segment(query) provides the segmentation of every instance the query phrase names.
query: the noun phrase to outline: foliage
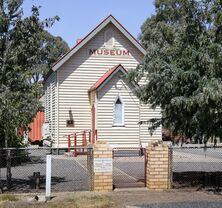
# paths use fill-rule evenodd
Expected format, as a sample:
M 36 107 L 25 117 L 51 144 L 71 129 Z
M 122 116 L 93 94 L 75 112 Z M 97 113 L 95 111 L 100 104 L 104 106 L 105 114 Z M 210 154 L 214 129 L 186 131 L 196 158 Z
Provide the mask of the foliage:
M 60 37 L 56 37 L 52 35 L 48 32 L 47 31 L 43 31 L 42 35 L 41 44 L 41 51 L 38 63 L 34 66 L 33 67 L 33 75 L 32 77 L 34 82 L 37 83 L 48 73 L 52 64 L 57 61 L 58 58 L 62 56 L 67 52 L 69 51 L 69 47 L 67 43 Z
M 23 17 L 22 6 L 23 0 L 0 0 L 0 147 L 17 146 L 21 143 L 16 136 L 16 129 L 19 127 L 27 127 L 28 123 L 33 119 L 39 106 L 38 100 L 40 96 L 41 85 L 37 82 L 33 82 L 33 75 L 36 71 L 32 67 L 37 65 L 42 56 L 41 52 L 42 46 L 42 40 L 44 32 L 44 27 L 51 26 L 58 17 L 47 19 L 43 21 L 40 21 L 39 16 L 39 8 L 33 6 L 31 16 L 27 17 Z
M 222 2 L 218 0 L 155 0 L 156 14 L 147 19 L 142 26 L 141 31 L 140 40 L 147 50 L 147 53 L 142 64 L 134 71 L 130 74 L 130 78 L 138 81 L 145 76 L 147 81 L 145 85 L 140 88 L 138 95 L 143 102 L 151 104 L 153 108 L 160 106 L 162 110 L 162 119 L 152 121 L 155 128 L 161 124 L 165 127 L 171 129 L 174 134 L 179 134 L 190 138 L 192 137 L 204 139 L 204 143 L 211 137 L 222 137 Z

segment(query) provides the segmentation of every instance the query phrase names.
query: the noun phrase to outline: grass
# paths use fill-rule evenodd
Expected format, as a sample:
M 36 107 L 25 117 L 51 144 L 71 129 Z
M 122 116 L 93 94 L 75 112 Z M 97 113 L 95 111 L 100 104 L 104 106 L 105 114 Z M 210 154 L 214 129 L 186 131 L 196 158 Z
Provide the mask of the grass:
M 19 199 L 14 195 L 4 194 L 0 194 L 0 202 L 9 201 L 16 201 Z
M 94 196 L 84 196 L 75 198 L 71 198 L 67 199 L 67 204 L 71 205 L 70 208 L 72 207 L 75 208 L 79 208 L 83 207 L 88 208 L 109 208 L 113 207 L 113 204 L 111 200 L 108 196 L 100 195 L 96 195 Z
M 14 202 L 19 200 L 18 199 L 15 195 L 5 194 L 0 194 L 0 208 L 8 208 L 7 204 L 10 202 Z
M 111 208 L 115 207 L 113 202 L 112 201 L 108 196 L 101 194 L 91 194 L 87 195 L 83 194 L 75 194 L 59 199 L 55 201 L 53 200 L 47 203 L 36 203 L 32 204 L 28 203 L 20 203 L 14 202 L 17 208 Z M 7 207 L 8 207 L 6 203 L 5 202 L 3 207 L 0 204 L 0 208 L 6 208 Z M 10 199 L 15 199 L 16 201 L 16 199 L 12 194 Z M 13 200 L 9 200 L 7 201 L 11 201 Z

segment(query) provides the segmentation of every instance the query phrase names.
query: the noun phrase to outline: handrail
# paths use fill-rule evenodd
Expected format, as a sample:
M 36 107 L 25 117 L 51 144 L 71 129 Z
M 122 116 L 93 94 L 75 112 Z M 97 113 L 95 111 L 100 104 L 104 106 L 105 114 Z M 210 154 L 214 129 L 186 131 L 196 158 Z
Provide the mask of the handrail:
M 71 134 L 65 135 L 62 137 L 67 137 L 68 152 L 70 152 L 70 149 L 74 147 L 74 151 L 73 153 L 76 158 L 77 155 L 77 147 L 81 147 L 82 149 L 82 153 L 86 152 L 85 151 L 85 146 L 86 148 L 89 143 L 93 143 L 94 144 L 97 140 L 97 130 L 82 130 L 84 131 L 75 132 Z M 74 142 L 74 146 L 71 145 L 72 141 Z M 79 137 L 77 136 L 81 136 L 80 140 Z
M 92 132 L 94 131 L 91 130 L 83 130 L 82 131 L 71 133 L 73 134 L 68 134 L 63 136 L 64 139 L 64 137 L 73 136 L 74 134 L 78 135 L 80 135 L 84 134 L 84 131 L 87 133 Z M 98 130 L 94 130 L 95 132 Z

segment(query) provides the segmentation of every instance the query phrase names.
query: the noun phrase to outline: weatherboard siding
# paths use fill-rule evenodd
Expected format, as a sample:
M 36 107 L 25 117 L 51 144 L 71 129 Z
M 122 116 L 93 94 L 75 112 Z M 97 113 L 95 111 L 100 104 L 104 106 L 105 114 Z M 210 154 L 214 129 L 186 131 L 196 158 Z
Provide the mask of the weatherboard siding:
M 140 102 L 138 98 L 133 92 L 133 87 L 123 78 L 121 73 L 117 74 L 101 89 L 97 93 L 97 127 L 99 134 L 99 138 L 108 142 L 114 146 L 122 146 L 126 145 L 131 146 L 136 146 L 138 147 L 141 143 L 144 147 L 152 140 L 159 140 L 161 137 L 161 128 L 159 128 L 151 135 L 148 129 L 148 125 L 144 123 L 139 126 L 139 121 L 146 121 L 152 118 L 161 118 L 160 109 L 158 108 L 155 110 L 151 108 L 147 105 L 140 105 Z M 124 109 L 124 127 L 118 127 L 113 125 L 114 106 L 115 101 L 119 95 L 123 103 Z
M 145 145 L 152 140 L 159 140 L 163 137 L 161 136 L 162 132 L 160 131 L 162 131 L 161 127 L 157 128 L 151 135 L 150 132 L 148 129 L 148 124 L 144 123 L 140 125 L 140 139 L 143 146 L 147 146 Z M 140 114 L 140 121 L 146 121 L 153 118 L 161 118 L 160 108 L 153 109 L 148 105 L 141 104 L 140 109 L 141 113 Z
M 56 72 L 55 72 L 51 74 L 47 80 L 44 86 L 45 88 L 45 98 L 44 96 L 45 102 L 45 122 L 49 123 L 49 129 L 51 133 L 52 139 L 55 140 L 54 143 L 56 145 L 57 131 L 57 85 L 56 76 Z
M 69 134 L 87 129 L 91 129 L 91 106 L 88 91 L 93 84 L 111 68 L 121 63 L 126 69 L 135 69 L 138 64 L 142 61 L 143 55 L 129 40 L 125 38 L 123 34 L 110 23 L 95 36 L 58 69 L 57 73 L 59 89 L 58 109 L 59 115 L 58 114 L 59 137 L 59 147 L 67 147 L 67 139 L 66 135 Z M 97 120 L 97 124 L 99 139 L 103 139 L 120 143 L 136 143 L 139 139 L 139 130 L 138 123 L 139 119 L 138 114 L 139 108 L 137 99 L 136 104 L 131 102 L 131 98 L 126 98 L 127 113 L 128 117 L 126 131 L 120 135 L 118 135 L 118 131 L 110 131 L 106 130 L 104 125 L 99 121 L 101 119 L 110 123 L 109 118 L 112 113 L 110 110 L 110 105 L 106 102 L 114 102 L 112 95 L 111 98 L 107 98 L 104 102 L 103 106 L 99 105 L 96 110 Z M 131 54 L 130 56 L 116 56 L 98 55 L 90 54 L 90 49 L 98 49 L 104 47 L 104 33 L 108 28 L 113 30 L 114 38 L 114 48 L 118 48 L 124 50 L 129 50 Z M 74 122 L 74 127 L 66 127 L 66 121 L 70 119 L 70 111 Z M 127 139 L 123 139 L 123 134 L 127 135 Z M 124 96 L 127 96 L 128 91 L 124 92 Z M 146 132 L 142 129 L 142 136 Z
M 104 140 L 115 146 L 124 146 L 122 145 L 138 146 L 139 142 L 139 124 L 138 126 L 139 118 L 139 100 L 133 92 L 132 94 L 132 89 L 125 79 L 126 78 L 122 78 L 123 73 L 119 72 L 114 76 L 109 81 L 102 89 L 97 92 L 97 97 L 98 101 L 97 108 L 97 126 L 99 139 Z M 113 122 L 114 108 L 114 104 L 118 96 L 120 97 L 123 104 L 124 112 L 124 126 L 114 126 Z
M 89 98 L 88 91 L 93 84 L 103 75 L 111 68 L 121 63 L 126 69 L 135 68 L 142 59 L 143 55 L 127 40 L 123 36 L 120 32 L 111 25 L 108 25 L 108 27 L 113 29 L 114 33 L 115 41 L 119 47 L 121 42 L 121 49 L 129 50 L 134 55 L 130 56 L 109 56 L 89 55 L 89 49 L 96 49 L 104 46 L 104 39 L 103 35 L 105 28 L 83 47 L 71 58 L 58 70 L 59 86 L 59 140 L 61 146 L 67 146 L 67 140 L 64 136 L 71 133 L 75 131 L 81 131 L 85 129 L 91 129 L 91 107 Z M 71 112 L 72 110 L 75 126 L 73 127 L 66 127 L 66 122 L 69 118 L 69 114 L 68 112 L 71 108 Z

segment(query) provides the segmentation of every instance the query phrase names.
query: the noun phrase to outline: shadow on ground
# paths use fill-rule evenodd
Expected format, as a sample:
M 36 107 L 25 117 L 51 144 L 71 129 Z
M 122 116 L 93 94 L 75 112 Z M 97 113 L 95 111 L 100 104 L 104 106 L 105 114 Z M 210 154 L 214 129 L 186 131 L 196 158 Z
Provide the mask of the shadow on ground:
M 219 191 L 221 190 L 222 186 L 222 172 L 205 172 L 192 171 L 188 172 L 174 172 L 173 175 L 173 188 L 179 189 L 182 188 L 196 188 L 197 190 L 203 188 L 213 188 L 218 190 Z

